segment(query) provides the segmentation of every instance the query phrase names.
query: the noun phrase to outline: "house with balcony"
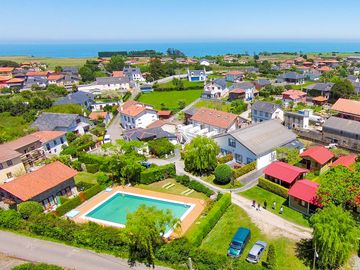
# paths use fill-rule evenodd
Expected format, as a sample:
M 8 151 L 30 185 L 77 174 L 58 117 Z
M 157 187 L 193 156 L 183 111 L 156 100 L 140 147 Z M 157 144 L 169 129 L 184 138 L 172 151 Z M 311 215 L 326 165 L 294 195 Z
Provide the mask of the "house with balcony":
M 326 97 L 327 101 L 330 98 L 331 90 L 334 84 L 335 83 L 317 83 L 310 85 L 305 88 L 306 91 L 308 96 L 313 97 L 317 97 L 319 96 Z
M 287 106 L 291 103 L 295 104 L 302 103 L 306 104 L 306 100 L 307 94 L 304 92 L 303 91 L 290 89 L 282 93 L 282 99 L 285 106 Z
M 135 81 L 144 82 L 145 80 L 143 76 L 142 75 L 140 68 L 134 67 L 125 67 L 124 66 L 123 71 L 124 76 L 127 76 L 130 81 Z
M 247 101 L 252 101 L 257 94 L 258 92 L 256 89 L 254 84 L 250 82 L 242 82 L 240 83 L 236 83 L 234 84 L 229 88 L 230 92 L 231 92 L 237 89 L 242 89 L 244 92 L 244 100 Z
M 31 135 L 39 139 L 42 145 L 41 147 L 44 152 L 45 156 L 49 157 L 47 156 L 59 155 L 63 148 L 63 147 L 68 145 L 68 143 L 66 137 L 66 132 L 62 131 L 38 131 L 31 134 Z
M 225 74 L 225 80 L 229 82 L 236 83 L 242 82 L 244 77 L 244 71 L 238 70 L 232 70 Z
M 204 89 L 201 96 L 204 99 L 215 99 L 223 97 L 227 95 L 228 94 L 228 90 L 227 85 L 225 79 L 220 79 L 220 78 L 211 81 L 204 86 Z
M 337 112 L 337 117 L 338 117 L 351 120 L 358 121 L 360 122 L 360 101 L 341 98 L 335 102 L 331 109 Z

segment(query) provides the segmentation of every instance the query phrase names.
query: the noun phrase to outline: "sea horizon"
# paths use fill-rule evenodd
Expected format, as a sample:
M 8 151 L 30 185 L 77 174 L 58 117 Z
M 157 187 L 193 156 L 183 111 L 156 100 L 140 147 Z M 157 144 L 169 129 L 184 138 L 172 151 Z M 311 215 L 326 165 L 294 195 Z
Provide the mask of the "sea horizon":
M 360 52 L 360 40 L 284 40 L 280 39 L 272 40 L 231 40 L 219 41 L 215 40 L 193 41 L 189 40 L 179 41 L 108 41 L 101 42 L 95 41 L 76 41 L 72 42 L 68 41 L 28 41 L 0 42 L 0 56 L 24 56 L 43 57 L 66 58 L 76 58 L 97 57 L 99 51 L 126 51 L 152 49 L 164 53 L 169 48 L 175 48 L 180 50 L 190 57 L 203 57 L 208 55 L 241 54 L 247 53 L 251 55 L 262 52 L 277 53 L 285 52 L 294 53 L 327 53 L 331 52 L 346 53 L 353 53 Z

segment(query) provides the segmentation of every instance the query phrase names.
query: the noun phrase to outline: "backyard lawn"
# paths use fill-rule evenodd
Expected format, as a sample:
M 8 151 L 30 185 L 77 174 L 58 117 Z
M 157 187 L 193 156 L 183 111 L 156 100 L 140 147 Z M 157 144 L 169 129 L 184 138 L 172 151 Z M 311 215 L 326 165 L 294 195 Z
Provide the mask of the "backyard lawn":
M 6 112 L 4 113 L 0 113 L 0 130 L 1 142 L 6 141 L 13 140 L 17 138 L 25 135 L 31 131 L 29 127 L 31 123 L 26 121 L 22 116 L 13 116 L 9 114 L 11 113 Z
M 206 200 L 209 198 L 202 193 L 200 193 L 195 191 L 188 195 L 180 194 L 183 192 L 187 190 L 188 190 L 188 188 L 178 183 L 173 179 L 166 179 L 166 180 L 155 182 L 149 185 L 145 185 L 141 184 L 136 186 L 137 187 L 148 190 L 165 193 L 188 197 L 201 199 Z M 175 185 L 169 188 L 164 187 L 162 186 L 169 185 L 174 184 Z
M 98 173 L 92 174 L 94 173 L 83 172 L 79 172 L 74 178 L 76 184 L 82 182 L 90 184 L 97 184 L 97 179 Z
M 269 244 L 274 244 L 276 252 L 277 265 L 277 269 L 286 270 L 294 270 L 292 269 L 302 270 L 311 269 L 304 265 L 300 259 L 296 257 L 296 243 L 289 239 L 285 238 L 272 238 L 271 236 L 267 236 L 261 233 L 260 229 L 253 224 L 245 212 L 239 207 L 235 205 L 231 205 L 213 229 L 202 242 L 201 248 L 224 255 L 227 251 L 230 242 L 237 229 L 240 227 L 245 227 L 251 229 L 251 239 L 244 252 L 241 257 L 237 259 L 243 261 L 243 267 L 240 269 L 262 269 L 259 262 L 258 268 L 252 267 L 245 260 L 246 256 L 254 243 L 259 240 L 263 240 Z M 262 261 L 266 260 L 267 253 L 262 256 Z
M 191 87 L 196 87 L 202 90 L 204 86 L 204 82 L 191 82 L 187 80 L 189 79 L 181 79 L 182 83 L 183 81 L 184 88 Z M 173 83 L 173 81 L 168 81 L 170 82 L 162 83 L 158 84 L 158 88 L 174 88 L 175 90 L 175 87 Z
M 211 184 L 224 189 L 237 188 L 241 187 L 244 185 L 239 181 L 234 181 L 234 183 L 230 182 L 230 183 L 224 185 L 218 184 L 215 181 L 214 183 L 215 177 L 214 175 L 209 175 L 207 176 L 203 176 L 201 179 Z
M 300 213 L 288 207 L 287 199 L 275 194 L 257 186 L 256 186 L 246 191 L 238 194 L 249 199 L 255 200 L 263 205 L 264 201 L 266 200 L 268 205 L 267 210 L 297 224 L 304 226 L 309 227 L 309 222 L 307 217 Z M 279 214 L 280 206 L 283 206 L 284 210 L 283 214 Z M 275 200 L 276 204 L 276 210 L 272 210 L 272 205 Z
M 219 101 L 201 100 L 195 104 L 194 107 L 199 108 L 207 108 L 214 109 L 227 112 L 231 112 L 230 111 L 231 106 L 230 103 L 223 102 Z
M 173 111 L 179 111 L 179 103 L 178 105 L 179 100 L 183 100 L 186 106 L 201 96 L 202 90 L 184 90 L 182 91 L 157 91 L 149 93 L 143 93 L 137 101 L 152 105 L 155 109 L 160 110 L 166 108 Z

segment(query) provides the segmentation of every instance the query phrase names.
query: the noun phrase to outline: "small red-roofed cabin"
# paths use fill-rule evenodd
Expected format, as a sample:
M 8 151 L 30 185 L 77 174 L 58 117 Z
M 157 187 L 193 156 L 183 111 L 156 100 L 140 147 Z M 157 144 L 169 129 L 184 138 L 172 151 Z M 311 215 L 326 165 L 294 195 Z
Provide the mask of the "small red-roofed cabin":
M 302 163 L 305 168 L 311 171 L 319 171 L 319 173 L 321 173 L 327 170 L 332 163 L 333 159 L 334 159 L 334 155 L 333 153 L 323 146 L 315 146 L 309 148 L 300 154 L 300 156 L 302 159 L 301 163 Z
M 355 164 L 357 156 L 355 155 L 345 155 L 347 156 L 342 156 L 340 157 L 330 165 L 331 167 L 340 166 L 340 165 L 345 167 L 349 169 L 351 169 L 351 165 Z
M 303 179 L 307 172 L 310 172 L 306 169 L 297 167 L 283 162 L 277 161 L 272 163 L 264 170 L 264 172 L 265 178 L 269 180 L 286 188 L 290 188 L 297 180 L 302 179 Z
M 318 183 L 305 179 L 296 181 L 294 185 L 290 188 L 288 192 L 289 198 L 289 207 L 293 209 L 306 215 L 313 214 L 316 208 L 321 206 L 317 198 L 317 191 L 319 187 Z

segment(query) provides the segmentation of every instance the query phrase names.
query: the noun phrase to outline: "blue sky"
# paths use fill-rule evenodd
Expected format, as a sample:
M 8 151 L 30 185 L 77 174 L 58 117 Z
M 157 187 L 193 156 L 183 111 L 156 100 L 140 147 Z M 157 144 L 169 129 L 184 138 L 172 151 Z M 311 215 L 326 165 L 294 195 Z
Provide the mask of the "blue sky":
M 129 1 L 117 0 L 63 0 L 59 1 L 39 0 L 1 0 L 1 18 L 3 25 L 0 34 L 0 42 L 17 41 L 127 41 L 218 40 L 265 39 L 337 39 L 360 40 L 360 18 L 359 14 L 360 4 L 359 0 L 232 0 L 133 0 Z

